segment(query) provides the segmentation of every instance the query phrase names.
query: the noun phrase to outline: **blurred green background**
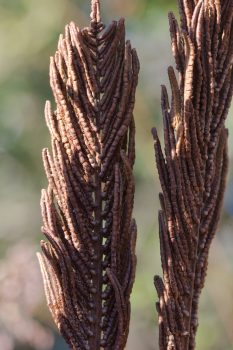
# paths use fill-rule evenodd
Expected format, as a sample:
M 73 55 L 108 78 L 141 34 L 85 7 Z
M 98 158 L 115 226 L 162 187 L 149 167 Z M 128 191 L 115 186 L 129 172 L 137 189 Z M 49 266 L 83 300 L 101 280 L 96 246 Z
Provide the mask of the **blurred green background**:
M 42 286 L 42 282 L 35 253 L 39 249 L 41 219 L 39 204 L 41 188 L 47 186 L 41 159 L 41 149 L 49 145 L 49 139 L 43 115 L 44 101 L 51 98 L 48 75 L 49 57 L 55 52 L 58 36 L 67 22 L 74 20 L 80 27 L 88 25 L 89 1 L 83 0 L 0 0 L 0 41 L 1 45 L 0 64 L 0 217 L 0 350 L 65 350 L 67 347 L 57 333 L 46 306 Z M 160 188 L 154 163 L 153 144 L 150 132 L 151 127 L 155 125 L 161 130 L 160 94 L 160 84 L 167 83 L 166 70 L 168 65 L 174 63 L 171 54 L 167 15 L 168 9 L 177 12 L 175 0 L 112 0 L 103 2 L 103 15 L 105 22 L 124 16 L 127 20 L 127 36 L 138 51 L 141 63 L 140 82 L 137 94 L 135 113 L 137 129 L 137 159 L 135 169 L 137 184 L 134 215 L 138 224 L 138 238 L 137 249 L 138 263 L 136 279 L 132 296 L 132 319 L 127 350 L 157 349 L 157 318 L 154 305 L 157 298 L 153 285 L 153 275 L 161 272 L 159 252 L 157 213 L 158 209 L 158 193 Z M 200 325 L 197 341 L 197 350 L 233 350 L 233 231 L 233 110 L 231 109 L 228 121 L 230 132 L 230 150 L 231 166 L 221 227 L 212 246 L 206 287 L 202 295 L 200 310 Z

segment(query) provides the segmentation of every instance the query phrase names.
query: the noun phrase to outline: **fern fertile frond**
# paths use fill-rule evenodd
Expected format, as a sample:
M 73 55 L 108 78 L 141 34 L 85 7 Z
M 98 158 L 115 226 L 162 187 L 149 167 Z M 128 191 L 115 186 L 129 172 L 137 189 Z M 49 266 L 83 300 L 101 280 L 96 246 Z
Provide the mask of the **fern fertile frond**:
M 49 184 L 48 189 L 42 191 L 41 205 L 43 220 L 43 232 L 49 241 L 41 243 L 43 252 L 39 257 L 48 304 L 53 317 L 60 331 L 72 349 L 124 349 L 128 335 L 130 315 L 130 295 L 135 275 L 136 259 L 135 255 L 136 225 L 132 217 L 134 194 L 133 166 L 135 155 L 135 128 L 133 114 L 136 87 L 138 81 L 139 63 L 136 52 L 131 46 L 129 41 L 125 42 L 125 29 L 124 20 L 115 21 L 106 29 L 101 21 L 99 1 L 92 1 L 91 26 L 81 30 L 73 23 L 66 26 L 65 35 L 61 35 L 55 56 L 51 58 L 50 73 L 51 85 L 56 103 L 56 109 L 53 113 L 50 103 L 46 102 L 45 115 L 52 142 L 52 154 L 47 148 L 43 152 L 43 160 Z

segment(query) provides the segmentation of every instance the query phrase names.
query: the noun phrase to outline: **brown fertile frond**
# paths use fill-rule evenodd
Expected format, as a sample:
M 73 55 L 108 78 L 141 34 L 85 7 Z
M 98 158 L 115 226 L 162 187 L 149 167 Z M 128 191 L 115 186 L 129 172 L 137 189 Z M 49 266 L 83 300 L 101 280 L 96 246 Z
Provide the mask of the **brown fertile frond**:
M 127 340 L 130 316 L 130 295 L 134 281 L 136 262 L 135 252 L 136 232 L 136 224 L 132 217 L 134 190 L 133 168 L 135 155 L 135 130 L 133 112 L 139 68 L 139 63 L 136 52 L 131 46 L 129 41 L 125 42 L 125 29 L 124 20 L 114 21 L 107 29 L 100 20 L 100 1 L 92 1 L 91 25 L 81 30 L 73 23 L 66 26 L 64 35 L 60 36 L 58 50 L 51 59 L 50 68 L 50 80 L 57 108 L 53 111 L 49 101 L 45 107 L 45 116 L 52 140 L 52 153 L 47 149 L 43 150 L 43 161 L 49 184 L 48 189 L 42 191 L 41 206 L 43 221 L 43 232 L 49 242 L 41 242 L 42 252 L 39 257 L 48 305 L 59 330 L 71 348 L 76 350 L 123 349 Z
M 231 102 L 233 90 L 233 2 L 226 0 L 178 0 L 181 19 L 181 29 L 172 13 L 169 16 L 172 49 L 179 76 L 178 83 L 173 67 L 169 67 L 168 72 L 172 94 L 170 107 L 166 88 L 162 86 L 162 104 L 164 131 L 165 154 L 163 154 L 160 142 L 156 130 L 153 130 L 156 160 L 162 191 L 160 198 L 162 209 L 159 214 L 159 230 L 163 278 L 156 277 L 154 282 L 159 296 L 159 302 L 156 306 L 159 316 L 160 349 L 191 350 L 195 348 L 195 337 L 198 325 L 198 306 L 200 294 L 204 284 L 207 269 L 209 248 L 216 231 L 220 216 L 226 181 L 228 163 L 227 150 L 227 132 L 225 122 Z

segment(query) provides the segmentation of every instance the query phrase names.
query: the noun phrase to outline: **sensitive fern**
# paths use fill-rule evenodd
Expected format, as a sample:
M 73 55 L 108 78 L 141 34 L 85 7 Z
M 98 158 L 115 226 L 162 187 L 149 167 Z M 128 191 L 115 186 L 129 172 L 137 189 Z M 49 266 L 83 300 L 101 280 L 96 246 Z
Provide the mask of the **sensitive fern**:
M 159 213 L 159 226 L 163 280 L 156 275 L 155 284 L 159 298 L 157 309 L 159 316 L 159 342 L 161 350 L 169 349 L 190 350 L 195 348 L 195 337 L 198 325 L 198 306 L 200 294 L 204 284 L 207 269 L 209 248 L 216 231 L 220 216 L 225 187 L 228 163 L 227 150 L 227 131 L 224 125 L 232 98 L 233 86 L 233 2 L 228 0 L 178 0 L 181 19 L 180 28 L 173 14 L 169 14 L 172 48 L 179 76 L 178 82 L 173 68 L 169 67 L 168 72 L 172 93 L 170 106 L 167 89 L 162 86 L 162 104 L 164 131 L 165 155 L 163 153 L 157 133 L 153 128 L 157 166 L 163 193 L 159 195 L 162 209 Z
M 46 102 L 45 115 L 52 142 L 52 154 L 46 148 L 43 152 L 43 160 L 49 184 L 48 189 L 42 191 L 41 205 L 43 220 L 42 230 L 48 241 L 41 241 L 42 253 L 38 255 L 43 276 L 47 301 L 54 320 L 71 349 L 123 349 L 126 343 L 129 328 L 130 310 L 130 295 L 135 275 L 136 259 L 135 255 L 136 225 L 132 217 L 134 194 L 134 183 L 132 171 L 135 155 L 135 130 L 133 112 L 139 68 L 139 62 L 135 51 L 125 39 L 125 31 L 124 20 L 115 21 L 106 29 L 101 21 L 99 0 L 92 0 L 91 26 L 81 30 L 72 23 L 66 27 L 65 35 L 60 37 L 57 53 L 51 58 L 50 73 L 50 81 L 56 103 L 56 109 L 53 113 L 50 103 Z

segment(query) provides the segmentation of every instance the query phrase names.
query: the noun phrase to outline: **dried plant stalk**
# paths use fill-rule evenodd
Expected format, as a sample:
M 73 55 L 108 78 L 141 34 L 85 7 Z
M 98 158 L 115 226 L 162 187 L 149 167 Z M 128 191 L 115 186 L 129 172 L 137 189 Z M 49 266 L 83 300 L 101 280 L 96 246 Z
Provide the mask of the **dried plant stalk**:
M 115 21 L 106 29 L 101 21 L 99 0 L 92 0 L 91 26 L 81 30 L 72 23 L 66 27 L 64 36 L 60 37 L 57 53 L 51 58 L 50 73 L 51 85 L 56 103 L 56 111 L 52 112 L 50 103 L 46 102 L 45 115 L 52 141 L 52 155 L 46 148 L 43 152 L 43 160 L 49 184 L 48 189 L 42 191 L 41 205 L 43 220 L 43 231 L 49 242 L 41 242 L 43 254 L 38 254 L 43 277 L 47 301 L 54 320 L 71 349 L 124 349 L 128 335 L 130 315 L 130 295 L 135 275 L 136 259 L 135 255 L 136 225 L 132 217 L 134 194 L 134 183 L 132 171 L 135 155 L 135 130 L 133 112 L 139 68 L 139 64 L 136 52 L 125 38 L 124 20 Z
M 224 194 L 228 164 L 227 149 L 227 133 L 225 123 L 232 97 L 233 87 L 233 2 L 228 0 L 178 0 L 181 19 L 180 28 L 173 14 L 169 14 L 172 48 L 179 76 L 178 82 L 173 68 L 169 67 L 168 72 L 172 94 L 170 106 L 166 88 L 162 86 L 162 105 L 164 129 L 165 155 L 163 154 L 160 142 L 155 129 L 153 131 L 156 159 L 162 190 L 160 197 L 162 209 L 159 213 L 159 226 L 163 281 L 159 276 L 155 276 L 155 284 L 160 301 L 156 304 L 159 317 L 159 344 L 161 350 L 169 349 L 190 350 L 195 348 L 195 337 L 198 325 L 198 306 L 200 294 L 204 284 L 207 269 L 209 248 L 216 231 L 219 220 Z

